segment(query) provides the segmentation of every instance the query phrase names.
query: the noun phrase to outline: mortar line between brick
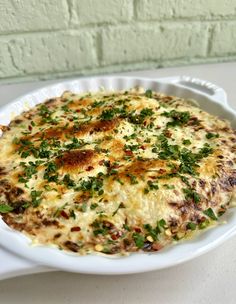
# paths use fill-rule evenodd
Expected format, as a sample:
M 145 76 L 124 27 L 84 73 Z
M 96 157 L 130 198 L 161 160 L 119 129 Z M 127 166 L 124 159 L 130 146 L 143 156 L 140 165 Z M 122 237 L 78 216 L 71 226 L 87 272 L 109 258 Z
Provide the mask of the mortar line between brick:
M 69 28 L 56 29 L 44 30 L 30 31 L 12 32 L 0 33 L 0 38 L 3 37 L 20 36 L 24 35 L 25 36 L 29 35 L 53 33 L 64 33 L 73 31 L 76 32 L 80 32 L 82 33 L 88 31 L 86 30 L 97 31 L 102 28 L 104 29 L 108 28 L 110 29 L 126 27 L 139 26 L 146 26 L 151 28 L 154 25 L 164 25 L 175 24 L 182 25 L 180 24 L 187 25 L 185 24 L 191 25 L 207 23 L 210 24 L 214 24 L 223 23 L 236 23 L 236 17 L 235 19 L 219 20 L 182 20 L 184 19 L 176 20 L 178 19 L 172 20 L 159 20 L 153 21 L 155 20 L 145 21 L 135 20 L 135 22 L 131 22 L 130 24 L 129 22 L 114 24 L 103 24 L 99 25 L 99 24 L 86 25 L 76 26 L 72 26 Z
M 211 50 L 212 48 L 212 41 L 213 37 L 214 27 L 212 24 L 209 29 L 208 37 L 207 46 L 207 52 L 206 56 L 209 57 L 210 57 Z
M 137 0 L 133 0 L 133 20 L 138 21 L 137 6 Z
M 11 61 L 12 65 L 15 69 L 21 73 L 22 72 L 18 67 L 15 62 L 14 57 L 11 50 L 10 45 L 7 45 L 7 49 L 10 56 Z
M 68 21 L 68 25 L 67 23 L 68 27 L 69 28 L 70 28 L 72 17 L 72 9 L 71 5 L 72 5 L 70 0 L 65 0 L 66 6 L 67 6 L 68 18 L 69 16 Z

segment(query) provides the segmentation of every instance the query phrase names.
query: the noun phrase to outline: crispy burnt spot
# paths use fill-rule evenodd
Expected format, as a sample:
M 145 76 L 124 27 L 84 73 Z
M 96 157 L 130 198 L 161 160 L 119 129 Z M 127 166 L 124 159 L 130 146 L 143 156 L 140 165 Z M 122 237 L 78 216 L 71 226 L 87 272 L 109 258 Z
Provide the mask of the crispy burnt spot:
M 113 119 L 111 120 L 102 120 L 98 121 L 93 124 L 93 128 L 90 132 L 91 134 L 91 131 L 97 132 L 101 132 L 108 131 L 112 130 L 118 125 L 119 121 L 118 119 Z
M 0 177 L 4 177 L 2 176 L 6 175 L 6 173 L 5 168 L 0 166 Z
M 11 129 L 10 128 L 9 126 L 0 125 L 0 130 L 3 132 L 5 132 Z
M 73 252 L 78 252 L 80 248 L 80 246 L 73 242 L 68 240 L 69 241 L 64 242 L 64 246 L 66 247 L 67 251 L 68 249 Z
M 52 99 L 48 99 L 44 104 L 47 106 L 51 106 L 55 105 L 55 103 L 59 100 L 56 98 L 50 98 Z
M 93 98 L 85 98 L 81 97 L 83 98 L 75 99 L 68 104 L 68 108 L 70 109 L 74 109 L 74 110 L 78 109 L 83 108 L 86 106 L 90 105 L 93 101 Z M 68 95 L 67 100 L 71 98 L 72 97 L 74 96 L 69 96 Z
M 114 120 L 104 121 L 104 120 L 92 122 L 90 123 L 86 123 L 78 125 L 69 126 L 65 128 L 65 126 L 60 126 L 53 128 L 49 128 L 43 131 L 38 132 L 33 135 L 24 136 L 22 139 L 26 140 L 42 138 L 45 139 L 50 139 L 52 138 L 65 140 L 69 137 L 74 136 L 82 136 L 88 133 L 92 134 L 98 132 L 104 132 L 113 130 L 117 125 L 118 125 L 119 121 L 118 119 L 112 119 Z
M 151 160 L 147 159 L 149 160 L 143 160 L 141 161 L 137 160 L 126 166 L 124 170 L 120 172 L 119 176 L 124 177 L 122 176 L 127 176 L 127 174 L 131 174 L 138 177 L 143 177 L 144 174 L 148 173 L 149 176 L 150 174 L 150 178 L 154 177 L 156 178 L 163 175 L 167 174 L 167 171 L 166 166 L 167 162 L 164 160 Z
M 23 120 L 18 118 L 17 118 L 13 120 L 12 120 L 10 124 L 11 127 L 16 126 L 17 126 L 23 122 Z
M 69 151 L 65 153 L 61 156 L 57 158 L 56 162 L 59 167 L 61 167 L 66 170 L 71 171 L 84 168 L 90 166 L 96 154 L 94 150 L 88 150 L 90 149 L 86 150 L 79 150 Z
M 229 170 L 231 171 L 227 173 L 223 173 L 221 177 L 220 177 L 218 182 L 220 187 L 223 191 L 229 192 L 233 190 L 236 185 L 236 170 Z
M 14 229 L 21 231 L 26 230 L 26 228 L 25 230 L 26 225 L 25 223 L 21 223 L 16 221 L 15 216 L 14 218 L 11 214 L 7 213 L 9 214 L 1 214 L 2 218 L 6 224 L 13 228 Z

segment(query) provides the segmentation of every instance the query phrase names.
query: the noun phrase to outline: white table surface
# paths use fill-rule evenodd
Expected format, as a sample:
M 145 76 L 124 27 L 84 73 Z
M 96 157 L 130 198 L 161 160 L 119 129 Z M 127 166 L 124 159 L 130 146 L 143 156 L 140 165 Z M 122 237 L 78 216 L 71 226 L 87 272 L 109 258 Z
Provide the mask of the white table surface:
M 77 303 L 81 304 L 96 303 L 159 303 L 163 304 L 194 303 L 225 303 L 230 304 L 236 303 L 236 238 L 235 236 L 219 247 L 204 255 L 184 264 L 169 269 L 142 274 L 113 276 L 105 276 L 85 275 L 60 272 L 55 272 L 36 274 L 0 281 L 0 304 L 6 304 L 15 303 L 19 304 L 56 303 Z M 208 80 L 224 88 L 228 95 L 228 100 L 232 107 L 236 108 L 236 62 L 228 63 L 191 66 L 125 73 L 119 74 L 156 78 L 180 75 L 186 75 Z M 57 81 L 44 81 L 19 84 L 4 85 L 0 86 L 0 106 L 19 96 L 32 90 Z M 4 261 L 0 261 L 0 265 L 4 265 Z

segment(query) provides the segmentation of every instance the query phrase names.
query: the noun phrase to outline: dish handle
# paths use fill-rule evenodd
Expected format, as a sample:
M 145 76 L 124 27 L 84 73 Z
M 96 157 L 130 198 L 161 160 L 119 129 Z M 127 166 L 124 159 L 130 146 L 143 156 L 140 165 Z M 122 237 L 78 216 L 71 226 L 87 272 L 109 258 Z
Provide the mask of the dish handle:
M 0 246 L 0 281 L 6 279 L 28 274 L 31 274 L 44 272 L 55 271 L 54 269 L 44 266 L 42 266 L 15 255 L 8 251 L 4 249 Z
M 227 100 L 227 95 L 223 88 L 217 86 L 217 85 L 213 84 L 210 82 L 196 78 L 193 78 L 189 76 L 178 76 L 174 77 L 169 77 L 161 79 L 161 82 L 174 84 L 180 87 L 187 88 L 191 89 L 191 90 L 199 92 L 210 97 L 219 103 L 224 105 L 228 105 Z

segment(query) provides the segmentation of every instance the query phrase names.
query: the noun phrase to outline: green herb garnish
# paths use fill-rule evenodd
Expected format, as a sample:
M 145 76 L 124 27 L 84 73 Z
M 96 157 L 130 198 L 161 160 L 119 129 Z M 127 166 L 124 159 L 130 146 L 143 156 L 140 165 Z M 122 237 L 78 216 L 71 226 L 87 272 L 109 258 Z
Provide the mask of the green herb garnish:
M 219 134 L 217 133 L 212 133 L 210 132 L 206 134 L 206 138 L 209 139 L 215 138 L 219 138 Z
M 145 96 L 149 98 L 152 98 L 152 90 L 151 89 L 147 89 L 145 92 Z
M 144 246 L 145 238 L 144 236 L 138 233 L 134 232 L 132 236 L 135 243 L 138 248 L 142 248 Z
M 196 230 L 197 224 L 196 224 L 192 222 L 188 222 L 186 226 L 186 228 L 192 230 Z
M 217 218 L 213 210 L 211 209 L 213 208 L 209 208 L 205 210 L 204 209 L 203 213 L 213 220 L 217 220 Z
M 13 209 L 14 208 L 10 206 L 5 204 L 0 204 L 0 213 L 7 213 L 12 211 Z
M 38 191 L 35 190 L 31 191 L 31 198 L 33 207 L 38 207 L 42 200 L 41 196 L 42 192 L 43 191 Z
M 190 112 L 187 111 L 183 112 L 179 112 L 175 110 L 171 110 L 170 112 L 165 112 L 161 114 L 161 115 L 172 119 L 173 120 L 167 123 L 167 127 L 170 127 L 181 126 L 185 124 L 189 121 L 190 117 Z

